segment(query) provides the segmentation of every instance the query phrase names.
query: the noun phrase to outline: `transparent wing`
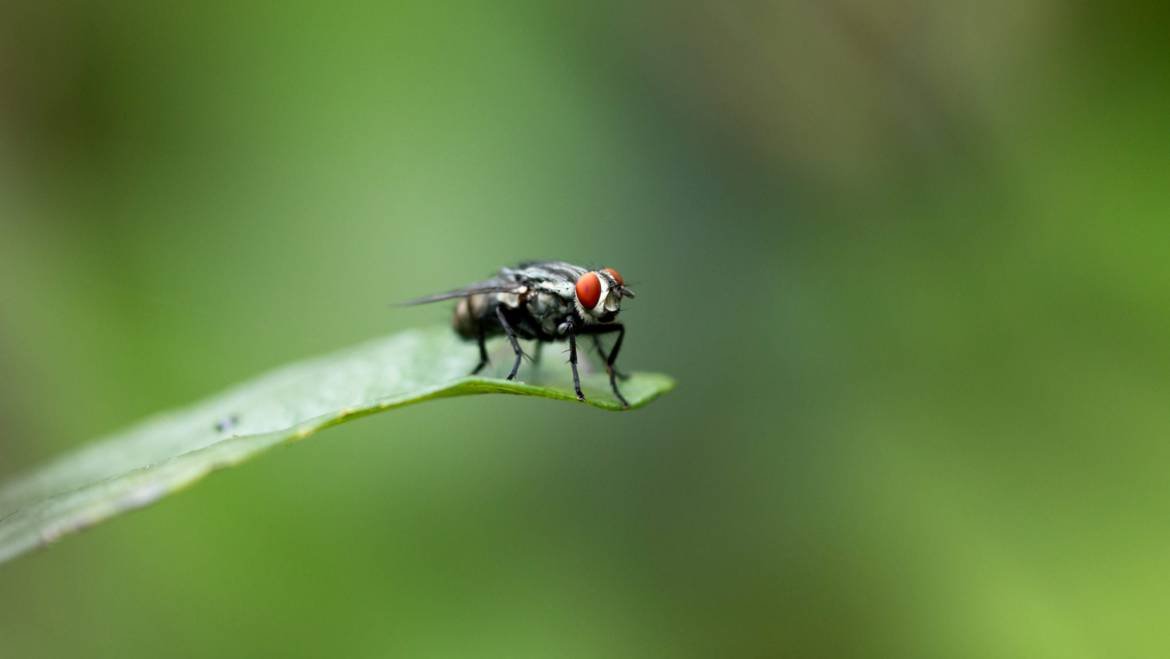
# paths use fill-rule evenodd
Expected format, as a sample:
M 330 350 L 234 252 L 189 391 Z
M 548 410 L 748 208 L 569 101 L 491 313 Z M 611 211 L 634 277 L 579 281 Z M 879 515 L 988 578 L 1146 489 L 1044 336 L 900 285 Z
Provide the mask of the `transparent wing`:
M 525 288 L 524 284 L 514 281 L 497 278 L 474 283 L 461 288 L 422 297 L 403 302 L 399 306 L 410 306 L 430 303 L 452 299 L 465 297 L 476 294 L 493 293 L 518 293 L 523 292 Z

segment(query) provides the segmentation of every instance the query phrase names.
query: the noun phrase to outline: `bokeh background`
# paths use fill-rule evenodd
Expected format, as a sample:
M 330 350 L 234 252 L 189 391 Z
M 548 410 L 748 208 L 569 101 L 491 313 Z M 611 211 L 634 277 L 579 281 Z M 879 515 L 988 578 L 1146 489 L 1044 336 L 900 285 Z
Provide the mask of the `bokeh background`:
M 679 389 L 646 409 L 626 415 L 525 398 L 481 397 L 424 404 L 346 425 L 209 478 L 194 489 L 0 567 L 0 655 L 7 657 L 817 657 L 1165 657 L 1170 650 L 1170 312 L 1170 122 L 1165 3 L 988 2 L 466 3 L 105 2 L 6 0 L 0 13 L 0 479 L 159 410 L 193 401 L 272 367 L 408 327 L 447 321 L 445 308 L 391 309 L 386 303 L 468 282 L 523 258 L 559 258 L 618 267 L 640 295 L 626 307 L 625 366 L 675 374 Z

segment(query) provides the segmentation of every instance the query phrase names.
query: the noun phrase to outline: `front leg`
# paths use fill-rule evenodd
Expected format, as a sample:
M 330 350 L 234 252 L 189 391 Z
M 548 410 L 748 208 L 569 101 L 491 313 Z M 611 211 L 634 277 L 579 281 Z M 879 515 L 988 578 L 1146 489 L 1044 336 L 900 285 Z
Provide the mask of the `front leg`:
M 613 365 L 609 357 L 605 352 L 604 347 L 598 334 L 594 334 L 592 338 L 595 348 L 603 363 L 606 369 L 607 374 L 616 375 L 617 379 L 624 380 L 628 379 L 629 375 L 616 369 Z
M 614 366 L 625 336 L 625 326 L 617 322 L 605 325 L 592 327 L 591 332 L 596 340 L 599 334 L 614 332 L 618 332 L 618 336 L 609 354 L 605 359 L 606 366 L 612 390 L 614 394 L 624 407 L 629 407 L 629 403 L 620 392 L 616 381 L 617 375 L 617 371 Z

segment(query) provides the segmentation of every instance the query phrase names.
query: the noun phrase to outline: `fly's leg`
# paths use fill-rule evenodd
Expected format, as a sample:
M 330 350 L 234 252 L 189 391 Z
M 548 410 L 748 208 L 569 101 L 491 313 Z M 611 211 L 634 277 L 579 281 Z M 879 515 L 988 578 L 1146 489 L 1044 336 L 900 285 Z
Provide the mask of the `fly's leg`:
M 569 344 L 569 362 L 571 367 L 574 389 L 578 400 L 585 401 L 585 397 L 581 389 L 579 375 L 577 365 L 578 361 L 576 339 L 576 329 L 570 319 L 563 323 L 558 328 L 558 333 L 562 334 L 566 336 Z
M 496 313 L 499 321 L 515 353 L 515 361 L 511 370 L 506 379 L 514 381 L 523 357 L 523 353 L 517 339 L 514 331 L 507 319 L 502 305 L 496 307 Z
M 629 375 L 621 371 L 616 370 L 610 357 L 606 354 L 599 335 L 595 334 L 592 337 L 594 345 L 605 366 L 607 374 L 612 377 L 616 375 L 616 378 L 624 381 L 628 379 Z M 619 344 L 615 344 L 615 349 L 617 348 Z
M 539 365 L 541 361 L 543 343 L 538 340 L 532 348 L 533 352 L 531 359 L 534 366 Z
M 623 407 L 629 407 L 629 404 L 620 391 L 617 384 L 617 372 L 614 366 L 625 336 L 625 330 L 624 325 L 617 323 L 611 323 L 599 327 L 595 326 L 589 329 L 589 333 L 594 335 L 595 339 L 600 334 L 617 332 L 618 336 L 609 354 L 605 359 L 606 366 L 612 390 L 617 399 L 622 403 Z
M 489 362 L 488 354 L 486 350 L 484 329 L 481 324 L 477 331 L 477 340 L 480 358 L 480 360 L 478 364 L 471 373 L 471 375 L 477 375 Z
M 577 352 L 575 334 L 571 331 L 567 334 L 570 350 L 570 355 L 569 360 L 572 373 L 574 388 L 578 400 L 584 401 L 585 397 L 581 389 L 580 384 L 577 366 Z
M 629 407 L 629 403 L 620 392 L 618 388 L 615 376 L 618 373 L 614 365 L 622 344 L 625 334 L 625 330 L 624 325 L 615 323 L 611 326 L 617 328 L 618 336 L 606 360 L 607 369 L 612 390 L 615 395 L 624 407 Z

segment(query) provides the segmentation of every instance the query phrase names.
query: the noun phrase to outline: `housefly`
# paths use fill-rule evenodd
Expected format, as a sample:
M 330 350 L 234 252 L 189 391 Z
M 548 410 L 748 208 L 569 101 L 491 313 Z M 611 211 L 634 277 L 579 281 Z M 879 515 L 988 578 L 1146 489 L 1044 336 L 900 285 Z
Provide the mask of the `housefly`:
M 480 361 L 471 374 L 479 373 L 489 362 L 484 340 L 495 335 L 506 335 L 516 358 L 506 379 L 515 380 L 523 355 L 518 338 L 534 340 L 540 343 L 567 340 L 575 393 L 579 400 L 584 400 L 578 373 L 577 337 L 589 336 L 605 365 L 613 393 L 625 407 L 629 405 L 616 384 L 620 373 L 614 368 L 625 334 L 625 326 L 615 321 L 623 298 L 633 298 L 635 293 L 625 286 L 621 275 L 611 267 L 594 270 L 559 261 L 524 262 L 515 268 L 503 267 L 493 278 L 473 283 L 461 288 L 409 301 L 409 305 L 458 299 L 453 316 L 453 328 L 461 338 L 477 341 Z M 606 353 L 599 335 L 617 333 L 613 347 Z

